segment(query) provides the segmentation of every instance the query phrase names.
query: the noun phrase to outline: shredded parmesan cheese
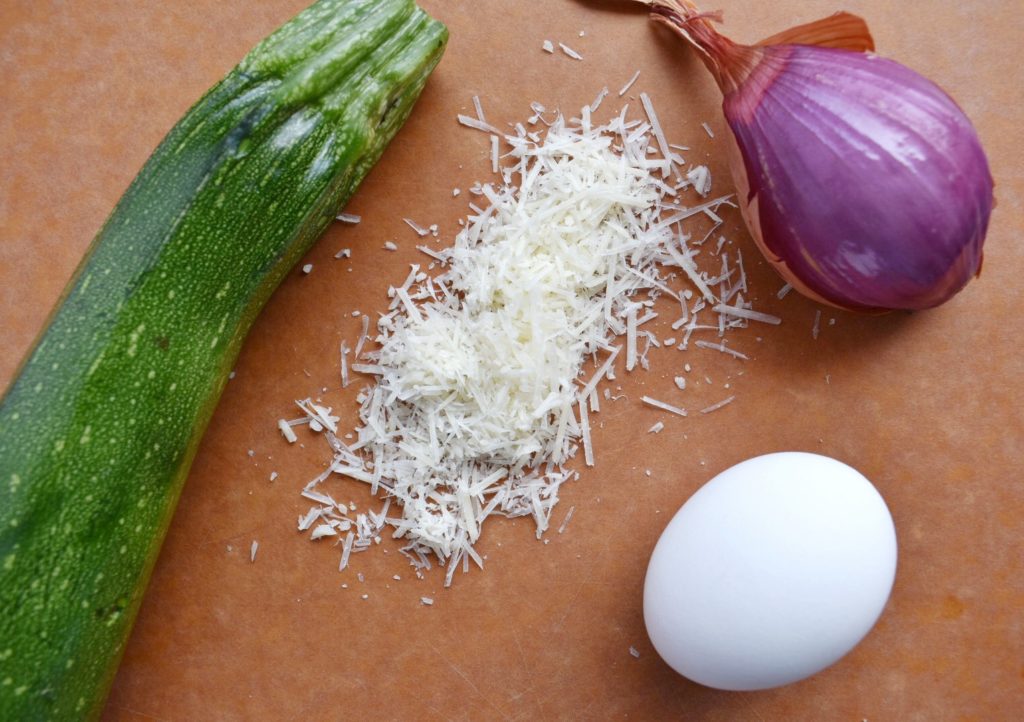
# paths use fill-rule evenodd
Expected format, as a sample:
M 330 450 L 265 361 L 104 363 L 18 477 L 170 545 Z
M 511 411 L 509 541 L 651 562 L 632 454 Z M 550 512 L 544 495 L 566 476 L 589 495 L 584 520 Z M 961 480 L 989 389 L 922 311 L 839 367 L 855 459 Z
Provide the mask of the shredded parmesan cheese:
M 531 120 L 547 127 L 542 133 L 528 131 L 520 123 L 507 135 L 486 122 L 478 97 L 472 98 L 477 117 L 458 115 L 460 124 L 490 133 L 490 162 L 501 183 L 471 186 L 474 203 L 450 249 L 417 248 L 444 269 L 432 278 L 414 265 L 404 283 L 388 290 L 391 302 L 371 337 L 367 315 L 349 361 L 347 344 L 341 345 L 342 386 L 348 385 L 348 371 L 370 374 L 372 384 L 359 393 L 359 423 L 354 433 L 339 439 L 336 415 L 310 400 L 298 402 L 312 430 L 322 432 L 334 455 L 328 468 L 308 483 L 301 494 L 317 504 L 297 524 L 312 540 L 336 536 L 342 547 L 339 569 L 347 568 L 351 556 L 379 543 L 385 528 L 405 545 L 400 550 L 420 575 L 436 562 L 445 568 L 445 587 L 457 571 L 484 564 L 475 547 L 488 517 L 531 517 L 538 539 L 550 528 L 561 485 L 579 475 L 564 467 L 581 450 L 585 465 L 595 464 L 591 414 L 600 412 L 599 397 L 619 399 L 598 385 L 614 379 L 616 359 L 623 354 L 627 370 L 648 367 L 648 352 L 662 344 L 644 325 L 659 316 L 652 306 L 659 295 L 671 298 L 684 312 L 674 329 L 685 327 L 684 349 L 691 335 L 707 329 L 719 336 L 752 320 L 771 322 L 744 299 L 747 280 L 740 264 L 727 264 L 714 279 L 696 265 L 700 249 L 681 230 L 683 220 L 701 214 L 717 227 L 722 221 L 716 212 L 729 195 L 688 207 L 675 198 L 691 184 L 702 196 L 710 190 L 710 174 L 684 180 L 677 171 L 682 159 L 668 144 L 648 95 L 640 94 L 646 120 L 627 120 L 627 108 L 602 126 L 592 116 L 609 92 L 605 89 L 571 121 L 535 102 Z M 382 511 L 359 513 L 316 488 L 334 475 L 364 483 L 385 499 Z M 643 403 L 685 418 L 687 410 L 644 395 Z M 701 341 L 696 345 L 747 358 L 723 344 Z M 718 313 L 717 324 L 697 323 L 700 311 Z M 280 421 L 281 433 L 294 443 L 291 423 Z M 404 220 L 420 236 L 438 232 Z M 563 532 L 574 511 L 571 507 L 557 531 Z M 640 75 L 637 71 L 619 93 L 624 94 Z M 648 429 L 656 435 L 665 427 L 661 420 Z M 583 58 L 560 43 L 565 55 Z M 674 172 L 678 186 L 664 182 Z

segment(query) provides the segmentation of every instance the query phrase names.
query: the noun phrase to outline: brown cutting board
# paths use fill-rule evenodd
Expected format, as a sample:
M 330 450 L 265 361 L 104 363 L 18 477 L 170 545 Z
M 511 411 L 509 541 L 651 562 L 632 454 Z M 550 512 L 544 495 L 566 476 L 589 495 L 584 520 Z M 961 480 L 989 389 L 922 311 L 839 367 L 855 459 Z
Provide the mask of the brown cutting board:
M 563 488 L 554 526 L 575 506 L 571 524 L 539 542 L 527 520 L 489 522 L 479 547 L 487 569 L 459 575 L 447 591 L 437 569 L 418 581 L 390 539 L 338 573 L 339 549 L 296 533 L 295 518 L 308 507 L 297 492 L 329 459 L 322 440 L 304 434 L 303 448 L 287 446 L 274 426 L 297 399 L 320 394 L 352 426 L 355 387 L 339 390 L 337 344 L 358 334 L 356 310 L 372 315 L 387 306 L 386 287 L 403 279 L 409 262 L 423 262 L 403 217 L 438 226 L 449 240 L 468 199 L 450 192 L 490 178 L 487 137 L 455 123 L 477 93 L 492 123 L 525 120 L 532 100 L 573 112 L 609 86 L 608 111 L 649 92 L 673 141 L 691 146 L 688 160 L 707 163 L 722 194 L 733 189 L 724 162 L 718 90 L 691 53 L 627 2 L 424 0 L 425 8 L 450 25 L 451 44 L 412 117 L 348 207 L 363 223 L 332 228 L 305 260 L 314 270 L 289 276 L 254 327 L 196 459 L 106 709 L 107 720 L 395 719 L 998 720 L 1024 708 L 1024 419 L 1018 283 L 1024 271 L 1021 157 L 1024 95 L 1020 74 L 1021 14 L 1013 2 L 849 2 L 873 27 L 879 50 L 941 82 L 974 120 L 990 155 L 998 195 L 982 277 L 944 307 L 922 314 L 860 317 L 820 307 L 793 294 L 776 299 L 781 281 L 759 257 L 736 212 L 727 213 L 723 233 L 746 260 L 756 308 L 783 317 L 782 326 L 738 332 L 734 345 L 753 357 L 747 363 L 704 350 L 653 352 L 651 371 L 618 375 L 624 397 L 595 416 L 596 466 Z M 303 6 L 302 0 L 11 2 L 0 5 L 0 384 L 10 379 L 89 242 L 155 145 L 185 110 L 256 42 Z M 719 693 L 685 681 L 660 661 L 646 637 L 640 610 L 646 558 L 671 514 L 710 476 L 749 456 L 780 450 L 818 451 L 852 464 L 874 481 L 892 509 L 901 548 L 894 595 L 877 627 L 851 655 L 814 678 L 782 689 L 748 694 Z M 748 42 L 841 8 L 827 1 L 723 2 L 729 33 Z M 678 419 L 640 405 L 643 393 L 697 408 L 734 394 L 737 400 L 714 414 Z M 372 501 L 360 485 L 338 481 L 331 492 L 365 510 Z M 583 61 L 541 51 L 544 39 L 565 42 L 583 55 Z M 679 393 L 671 379 L 689 362 L 691 387 Z M 625 98 L 614 95 L 637 68 L 641 79 Z M 332 258 L 343 246 L 353 249 L 351 262 Z M 646 432 L 659 419 L 667 426 L 658 436 Z M 821 309 L 821 335 L 810 333 Z

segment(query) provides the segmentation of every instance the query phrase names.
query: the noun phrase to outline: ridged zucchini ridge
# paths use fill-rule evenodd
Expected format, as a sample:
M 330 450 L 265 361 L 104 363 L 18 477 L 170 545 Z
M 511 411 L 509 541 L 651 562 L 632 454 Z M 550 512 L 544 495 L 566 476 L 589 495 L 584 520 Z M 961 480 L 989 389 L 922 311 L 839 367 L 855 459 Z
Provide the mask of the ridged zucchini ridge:
M 43 332 L 0 403 L 0 720 L 78 719 L 98 716 L 191 462 L 247 331 L 270 294 L 336 215 L 404 121 L 446 46 L 447 30 L 408 0 L 320 0 L 262 42 L 175 125 L 141 170 L 90 247 Z

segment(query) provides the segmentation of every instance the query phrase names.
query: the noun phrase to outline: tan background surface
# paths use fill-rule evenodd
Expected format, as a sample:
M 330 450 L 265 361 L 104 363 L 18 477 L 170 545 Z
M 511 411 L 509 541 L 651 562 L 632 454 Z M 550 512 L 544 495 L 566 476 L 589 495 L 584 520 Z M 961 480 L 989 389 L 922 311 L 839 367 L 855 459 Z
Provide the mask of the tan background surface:
M 650 92 L 673 141 L 693 145 L 690 160 L 707 159 L 723 193 L 731 189 L 723 161 L 718 92 L 691 54 L 626 4 L 423 0 L 452 29 L 451 45 L 408 125 L 350 205 L 364 224 L 333 228 L 310 255 L 312 275 L 292 274 L 258 320 L 197 457 L 107 707 L 108 720 L 394 719 L 999 720 L 1024 710 L 1024 501 L 1020 279 L 1024 269 L 1021 152 L 1024 88 L 1020 64 L 1024 25 L 1016 2 L 845 2 L 868 19 L 880 50 L 942 83 L 975 121 L 992 161 L 998 195 L 982 278 L 938 311 L 864 319 L 826 309 L 819 340 L 810 337 L 816 305 L 794 295 L 776 300 L 780 280 L 758 258 L 734 211 L 725 231 L 747 258 L 757 308 L 783 316 L 784 324 L 737 334 L 735 346 L 755 356 L 745 365 L 703 350 L 654 354 L 652 372 L 619 377 L 627 398 L 602 410 L 595 436 L 598 466 L 564 489 L 554 524 L 575 504 L 572 524 L 543 545 L 525 521 L 489 523 L 480 547 L 489 568 L 463 576 L 446 592 L 439 572 L 416 581 L 390 540 L 339 575 L 337 548 L 296 534 L 293 521 L 307 506 L 297 492 L 328 458 L 319 438 L 288 449 L 274 427 L 295 399 L 319 392 L 352 423 L 353 394 L 337 390 L 337 343 L 358 333 L 351 311 L 376 312 L 417 252 L 403 216 L 439 225 L 449 238 L 466 206 L 449 191 L 489 177 L 486 136 L 457 127 L 454 116 L 478 93 L 492 122 L 524 120 L 532 99 L 574 111 L 606 84 L 614 91 L 639 67 L 638 90 Z M 258 40 L 304 5 L 304 0 L 164 2 L 4 0 L 0 16 L 0 384 L 8 381 L 94 233 L 154 146 L 188 106 Z M 880 624 L 847 659 L 808 681 L 765 693 L 729 694 L 698 687 L 671 673 L 647 642 L 641 618 L 641 588 L 647 557 L 670 514 L 713 474 L 752 455 L 789 448 L 822 452 L 851 463 L 875 482 L 893 511 L 901 548 L 895 590 Z M 843 7 L 829 0 L 766 2 L 721 1 L 732 36 L 750 41 Z M 736 403 L 706 418 L 672 419 L 639 405 L 642 392 L 700 407 L 735 392 Z M 679 394 L 670 381 L 686 360 L 710 380 Z M 540 52 L 543 39 L 566 42 L 586 56 L 582 63 Z M 338 482 L 338 495 L 367 506 L 364 489 Z M 346 245 L 355 251 L 351 264 L 331 257 Z M 720 136 L 709 141 L 698 124 L 706 119 Z M 659 418 L 667 427 L 658 437 L 644 432 Z M 254 565 L 247 554 L 253 539 L 261 543 Z M 381 250 L 385 240 L 399 242 L 396 255 Z

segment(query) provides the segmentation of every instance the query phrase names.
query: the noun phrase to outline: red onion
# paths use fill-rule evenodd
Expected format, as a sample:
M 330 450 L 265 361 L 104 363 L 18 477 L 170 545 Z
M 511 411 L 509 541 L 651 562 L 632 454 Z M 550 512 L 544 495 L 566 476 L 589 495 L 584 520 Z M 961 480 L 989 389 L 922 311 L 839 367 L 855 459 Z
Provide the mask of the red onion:
M 745 221 L 762 252 L 794 287 L 809 297 L 837 307 L 866 312 L 924 309 L 946 302 L 980 272 L 983 243 L 994 201 L 992 176 L 975 130 L 957 104 L 935 84 L 899 63 L 874 55 L 872 39 L 862 19 L 843 13 L 788 30 L 753 46 L 737 44 L 717 32 L 711 22 L 721 16 L 700 12 L 690 0 L 640 0 L 651 6 L 654 18 L 665 23 L 696 48 L 724 94 L 723 112 L 736 142 L 729 158 Z

